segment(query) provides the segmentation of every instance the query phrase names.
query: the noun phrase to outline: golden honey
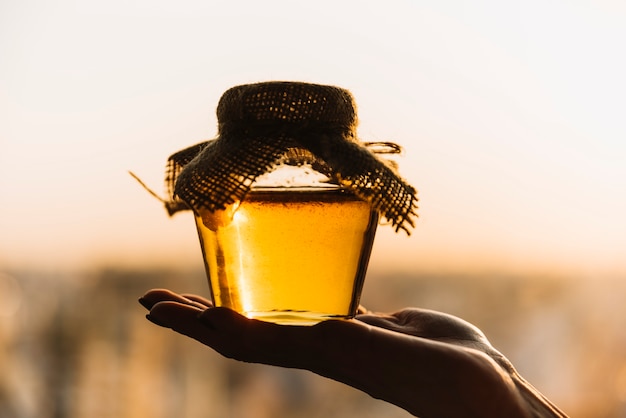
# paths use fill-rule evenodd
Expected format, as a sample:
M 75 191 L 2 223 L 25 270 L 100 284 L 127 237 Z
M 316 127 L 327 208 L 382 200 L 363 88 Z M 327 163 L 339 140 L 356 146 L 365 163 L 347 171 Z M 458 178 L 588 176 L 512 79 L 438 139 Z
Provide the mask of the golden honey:
M 254 188 L 243 201 L 219 211 L 196 210 L 196 221 L 214 304 L 230 308 L 252 318 L 284 324 L 312 324 L 329 318 L 351 318 L 357 309 L 378 220 L 377 213 L 371 209 L 370 204 L 339 188 L 310 187 L 306 188 Z

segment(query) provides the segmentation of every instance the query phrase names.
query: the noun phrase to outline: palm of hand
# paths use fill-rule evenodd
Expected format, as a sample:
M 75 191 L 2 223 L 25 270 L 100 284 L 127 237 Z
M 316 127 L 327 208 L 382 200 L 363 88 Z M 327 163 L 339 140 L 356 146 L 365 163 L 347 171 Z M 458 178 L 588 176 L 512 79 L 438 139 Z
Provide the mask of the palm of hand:
M 483 417 L 487 418 L 516 417 L 565 417 L 562 413 L 518 375 L 511 363 L 494 348 L 479 329 L 460 319 L 443 313 L 413 308 L 386 315 L 362 313 L 350 321 L 326 321 L 313 326 L 285 326 L 249 319 L 225 308 L 212 308 L 210 301 L 194 295 L 180 295 L 164 290 L 152 290 L 139 300 L 150 311 L 149 320 L 195 339 L 227 357 L 242 361 L 305 369 L 344 383 L 399 406 L 419 417 Z

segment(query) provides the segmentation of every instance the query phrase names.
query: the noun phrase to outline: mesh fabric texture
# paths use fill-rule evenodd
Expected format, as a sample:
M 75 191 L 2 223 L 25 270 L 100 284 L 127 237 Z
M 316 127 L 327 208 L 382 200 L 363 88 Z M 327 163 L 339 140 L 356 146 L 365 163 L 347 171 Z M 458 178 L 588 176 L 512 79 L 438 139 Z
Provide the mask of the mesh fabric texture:
M 332 86 L 295 82 L 267 82 L 233 87 L 224 93 L 217 107 L 218 137 L 214 140 L 202 142 L 169 156 L 166 172 L 166 183 L 170 199 L 166 204 L 169 214 L 188 208 L 215 210 L 223 209 L 228 205 L 244 199 L 257 177 L 271 171 L 280 163 L 296 164 L 309 163 L 328 176 L 336 183 L 368 202 L 398 230 L 402 229 L 408 232 L 416 215 L 417 203 L 416 190 L 399 176 L 391 165 L 381 159 L 356 137 L 356 112 L 353 97 L 347 90 Z

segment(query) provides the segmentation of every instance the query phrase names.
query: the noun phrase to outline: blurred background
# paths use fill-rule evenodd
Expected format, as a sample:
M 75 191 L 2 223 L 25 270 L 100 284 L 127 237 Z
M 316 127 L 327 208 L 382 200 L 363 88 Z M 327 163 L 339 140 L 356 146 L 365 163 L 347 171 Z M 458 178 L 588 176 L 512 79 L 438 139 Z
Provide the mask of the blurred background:
M 359 135 L 366 141 L 391 140 L 405 147 L 400 173 L 420 191 L 420 218 L 410 238 L 380 226 L 361 302 L 373 310 L 390 311 L 413 305 L 449 312 L 475 323 L 538 389 L 573 417 L 626 418 L 626 132 L 626 56 L 622 52 L 626 35 L 624 2 L 607 0 L 485 1 L 275 1 L 145 1 L 0 0 L 0 418 L 149 417 L 409 417 L 406 412 L 350 388 L 306 372 L 237 363 L 147 322 L 136 299 L 153 286 L 209 295 L 191 214 L 168 218 L 163 207 L 128 175 L 130 169 L 157 191 L 162 190 L 165 161 L 171 153 L 216 135 L 215 107 L 223 91 L 237 84 L 272 80 L 295 80 L 337 85 L 351 90 L 359 107 Z

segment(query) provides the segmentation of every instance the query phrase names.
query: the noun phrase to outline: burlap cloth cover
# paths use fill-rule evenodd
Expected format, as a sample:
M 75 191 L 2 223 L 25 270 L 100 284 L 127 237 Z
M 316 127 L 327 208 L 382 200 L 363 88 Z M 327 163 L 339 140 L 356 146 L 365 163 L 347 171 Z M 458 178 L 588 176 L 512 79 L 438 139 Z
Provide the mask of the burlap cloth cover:
M 170 214 L 188 208 L 218 210 L 245 197 L 257 177 L 271 171 L 279 164 L 295 164 L 310 163 L 316 170 L 325 174 L 335 183 L 351 191 L 360 198 L 368 202 L 398 230 L 403 229 L 408 233 L 413 224 L 417 199 L 415 189 L 400 178 L 390 164 L 379 158 L 356 137 L 356 112 L 352 95 L 346 90 L 331 86 L 294 82 L 267 82 L 233 87 L 223 94 L 217 107 L 218 137 L 214 140 L 203 142 L 180 151 L 169 157 L 166 172 L 166 182 L 170 200 L 165 204 Z

